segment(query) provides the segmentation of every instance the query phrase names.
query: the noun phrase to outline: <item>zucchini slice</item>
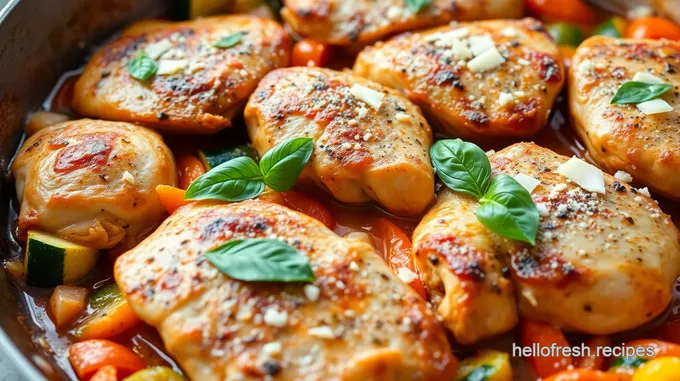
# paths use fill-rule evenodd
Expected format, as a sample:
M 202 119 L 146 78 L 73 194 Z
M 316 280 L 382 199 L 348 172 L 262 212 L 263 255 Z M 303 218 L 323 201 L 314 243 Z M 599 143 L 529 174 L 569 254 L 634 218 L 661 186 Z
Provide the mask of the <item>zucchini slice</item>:
M 27 240 L 24 265 L 26 281 L 29 285 L 40 287 L 53 287 L 66 284 L 72 284 L 80 280 L 96 266 L 99 257 L 97 249 L 92 248 L 73 243 L 52 235 L 37 231 L 29 231 Z
M 254 150 L 249 145 L 245 144 L 243 145 L 233 146 L 224 148 L 212 149 L 203 149 L 198 151 L 198 156 L 205 168 L 206 172 L 219 165 L 236 157 L 245 156 L 249 157 L 256 161 L 258 160 Z
M 78 323 L 73 332 L 74 336 L 80 340 L 99 339 L 108 339 L 117 335 L 137 325 L 140 321 L 123 296 L 116 283 L 112 283 L 97 290 L 89 297 L 87 310 L 92 314 Z

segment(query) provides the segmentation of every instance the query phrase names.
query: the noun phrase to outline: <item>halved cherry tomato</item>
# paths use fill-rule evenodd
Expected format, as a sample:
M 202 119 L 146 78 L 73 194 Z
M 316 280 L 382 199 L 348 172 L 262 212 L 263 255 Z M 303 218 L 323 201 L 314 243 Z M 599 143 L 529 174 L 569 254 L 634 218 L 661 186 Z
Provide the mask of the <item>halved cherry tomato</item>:
M 93 339 L 73 344 L 69 349 L 69 360 L 80 380 L 87 380 L 100 369 L 108 365 L 115 367 L 119 376 L 124 377 L 142 369 L 146 367 L 146 363 L 137 355 L 129 349 L 121 345 L 108 340 Z
M 653 339 L 638 339 L 626 343 L 626 346 L 633 347 L 640 347 L 645 348 L 652 347 L 654 351 L 654 356 L 642 356 L 640 357 L 651 358 L 666 357 L 671 356 L 676 357 L 680 357 L 680 345 L 664 341 Z
M 629 376 L 620 374 L 609 373 L 597 370 L 581 369 L 572 369 L 570 370 L 566 370 L 544 379 L 544 381 L 624 381 L 629 379 Z
M 607 336 L 594 336 L 584 343 L 590 350 L 590 356 L 582 356 L 574 359 L 574 367 L 593 370 L 603 370 L 605 360 L 604 356 L 598 354 L 598 347 L 602 348 L 611 344 Z
M 310 66 L 310 63 L 315 66 L 322 67 L 330 60 L 331 54 L 331 48 L 330 46 L 311 39 L 303 39 L 295 44 L 292 54 L 291 66 Z
M 524 319 L 522 323 L 521 332 L 521 345 L 530 347 L 535 343 L 540 347 L 550 348 L 554 344 L 558 347 L 567 347 L 569 344 L 560 329 L 556 328 L 549 324 L 529 319 Z M 565 356 L 561 351 L 551 356 L 535 356 L 528 359 L 533 368 L 538 376 L 544 378 L 548 377 L 561 371 L 569 369 L 573 362 L 571 356 Z
M 179 171 L 179 188 L 183 189 L 187 189 L 192 182 L 206 172 L 202 163 L 196 156 L 186 154 L 181 156 L 177 160 L 177 167 Z
M 106 365 L 99 369 L 92 377 L 89 381 L 118 381 L 117 369 L 111 365 Z
M 334 229 L 336 225 L 335 219 L 329 210 L 321 203 L 312 197 L 302 192 L 294 191 L 289 191 L 281 193 L 287 207 L 314 218 L 320 221 L 330 229 Z
M 416 275 L 416 278 L 408 283 L 423 299 L 427 299 L 427 295 L 426 290 L 414 261 L 412 254 L 412 243 L 406 234 L 395 224 L 384 218 L 378 218 L 377 222 L 384 245 L 384 251 L 385 259 L 391 269 L 397 274 L 404 269 Z
M 185 205 L 192 201 L 188 200 L 185 200 L 185 195 L 186 191 L 172 186 L 166 185 L 157 185 L 155 189 L 161 203 L 166 210 L 171 214 L 179 207 Z
M 672 40 L 680 40 L 680 27 L 671 21 L 661 17 L 649 17 L 645 18 L 641 18 L 634 21 L 629 25 L 626 31 L 626 37 L 636 39 L 659 39 L 664 38 Z
M 527 7 L 530 11 L 543 19 L 543 21 L 563 21 L 570 22 L 582 25 L 589 25 L 593 24 L 597 21 L 597 17 L 594 11 L 586 3 L 581 0 L 525 0 Z

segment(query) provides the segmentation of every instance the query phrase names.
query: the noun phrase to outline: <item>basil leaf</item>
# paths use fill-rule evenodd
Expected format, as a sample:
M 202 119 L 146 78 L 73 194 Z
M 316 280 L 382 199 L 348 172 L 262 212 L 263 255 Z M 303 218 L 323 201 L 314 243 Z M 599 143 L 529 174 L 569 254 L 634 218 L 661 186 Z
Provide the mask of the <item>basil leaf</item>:
M 264 178 L 264 183 L 273 190 L 279 192 L 284 192 L 290 190 L 295 184 L 298 177 L 308 162 L 314 149 L 314 140 L 311 138 L 294 138 L 278 145 L 266 152 L 260 160 L 260 168 Z
M 632 81 L 622 84 L 613 98 L 610 104 L 635 104 L 654 99 L 674 88 L 674 86 L 670 84 L 652 84 Z
M 466 375 L 461 381 L 485 381 L 497 371 L 496 367 L 489 365 L 485 364 L 476 368 L 471 372 Z
M 649 361 L 649 360 L 645 358 L 635 357 L 628 358 L 624 357 L 616 357 L 612 362 L 610 366 L 611 368 L 615 367 L 636 368 L 640 367 L 640 366 Z
M 460 139 L 439 140 L 431 147 L 430 151 L 432 163 L 439 177 L 446 186 L 452 190 L 472 195 L 479 199 L 485 194 L 491 181 L 491 167 L 486 153 L 480 148 L 472 143 L 465 142 Z
M 539 222 L 539 213 L 528 191 L 509 175 L 500 174 L 495 176 L 488 191 L 480 200 L 480 205 L 476 213 L 478 220 L 486 227 L 502 236 L 516 240 L 527 242 L 534 246 Z
M 241 42 L 242 38 L 242 32 L 237 32 L 226 36 L 221 38 L 221 39 L 214 43 L 214 46 L 218 48 L 229 48 L 234 46 Z
M 411 13 L 416 14 L 420 12 L 424 7 L 429 6 L 432 2 L 432 0 L 405 0 L 408 8 L 411 12 Z
M 234 279 L 246 281 L 279 282 L 306 282 L 315 280 L 315 276 L 310 266 L 308 258 L 286 242 L 275 239 L 236 239 L 209 251 L 205 255 L 208 260 L 223 273 Z
M 229 201 L 240 201 L 256 197 L 264 191 L 265 185 L 263 181 L 263 177 L 257 164 L 251 157 L 237 157 L 218 166 L 196 179 L 187 189 L 185 195 L 185 199 L 190 200 L 200 200 L 209 199 Z
M 129 61 L 127 66 L 129 74 L 134 78 L 140 81 L 146 81 L 150 78 L 155 75 L 158 70 L 158 63 L 153 59 L 145 54 L 144 52 L 140 51 L 137 55 Z

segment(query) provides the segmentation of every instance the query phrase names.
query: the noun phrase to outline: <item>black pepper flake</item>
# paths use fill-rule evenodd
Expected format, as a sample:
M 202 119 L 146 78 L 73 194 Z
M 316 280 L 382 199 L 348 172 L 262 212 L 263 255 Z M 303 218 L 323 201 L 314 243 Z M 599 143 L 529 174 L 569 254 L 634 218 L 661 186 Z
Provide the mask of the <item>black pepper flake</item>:
M 262 365 L 263 370 L 266 376 L 267 375 L 273 376 L 279 373 L 282 369 L 281 365 L 275 360 L 270 360 L 272 359 L 265 361 Z
M 433 254 L 429 254 L 428 256 L 429 262 L 436 266 L 439 262 L 439 261 L 438 257 Z
M 585 312 L 591 312 L 592 310 L 592 306 L 588 304 L 585 304 L 583 308 Z
M 617 192 L 625 193 L 627 188 L 620 183 L 615 181 L 613 184 L 614 188 Z
M 157 113 L 157 118 L 160 120 L 165 120 L 169 119 L 169 116 L 165 113 L 161 111 Z
M 631 217 L 627 217 L 625 218 L 627 222 L 629 222 L 632 226 L 634 223 L 634 219 Z

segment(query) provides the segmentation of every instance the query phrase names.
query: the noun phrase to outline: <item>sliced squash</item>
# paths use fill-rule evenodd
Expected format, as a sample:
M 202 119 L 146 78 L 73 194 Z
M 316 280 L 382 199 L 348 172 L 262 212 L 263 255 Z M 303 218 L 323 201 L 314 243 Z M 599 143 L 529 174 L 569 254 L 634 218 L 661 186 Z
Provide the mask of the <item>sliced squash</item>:
M 140 321 L 125 299 L 115 283 L 113 283 L 94 292 L 90 298 L 88 304 L 88 310 L 93 313 L 80 323 L 73 332 L 74 336 L 80 340 L 99 339 L 107 339 L 117 335 L 137 325 Z
M 94 268 L 97 263 L 99 256 L 98 250 L 96 249 L 73 243 L 49 234 L 37 231 L 29 231 L 26 247 L 24 266 L 25 270 L 26 282 L 30 285 L 41 287 L 53 287 L 65 284 L 72 284 L 80 280 Z
M 57 328 L 61 328 L 67 325 L 73 321 L 86 309 L 88 289 L 83 287 L 61 285 L 56 287 L 49 300 L 50 314 Z
M 511 367 L 508 354 L 503 352 L 492 350 L 483 350 L 473 356 L 465 359 L 461 361 L 456 379 L 458 381 L 471 381 L 475 380 L 496 381 L 510 381 L 513 379 Z
M 206 171 L 208 171 L 217 166 L 236 157 L 247 156 L 257 161 L 257 157 L 253 149 L 248 144 L 214 149 L 207 149 L 199 150 L 198 155 L 199 158 L 202 162 Z

